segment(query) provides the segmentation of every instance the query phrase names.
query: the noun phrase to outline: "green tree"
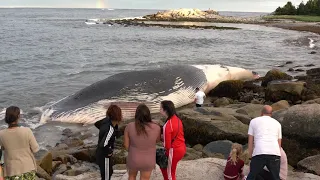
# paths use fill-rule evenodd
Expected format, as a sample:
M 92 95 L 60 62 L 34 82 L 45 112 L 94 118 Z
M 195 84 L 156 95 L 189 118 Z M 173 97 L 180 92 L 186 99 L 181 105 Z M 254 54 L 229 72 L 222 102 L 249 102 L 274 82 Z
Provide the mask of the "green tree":
M 305 6 L 306 5 L 302 2 L 301 2 L 298 7 L 297 10 L 297 15 L 306 15 L 307 14 Z
M 288 1 L 290 2 L 286 2 L 288 3 L 283 7 L 283 12 L 287 15 L 295 15 L 296 14 L 296 10 L 295 6 L 293 6 L 292 2 Z

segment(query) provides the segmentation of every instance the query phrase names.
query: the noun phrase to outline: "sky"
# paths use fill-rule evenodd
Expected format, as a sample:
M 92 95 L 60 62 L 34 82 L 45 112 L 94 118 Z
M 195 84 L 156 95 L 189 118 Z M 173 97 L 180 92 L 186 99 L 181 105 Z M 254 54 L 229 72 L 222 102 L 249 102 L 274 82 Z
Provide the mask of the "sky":
M 187 8 L 212 9 L 219 11 L 231 11 L 254 12 L 272 12 L 279 6 L 283 6 L 289 0 L 0 0 L 0 7 L 42 7 L 65 8 L 110 8 L 137 9 L 166 9 Z M 303 0 L 291 0 L 293 4 L 297 5 Z

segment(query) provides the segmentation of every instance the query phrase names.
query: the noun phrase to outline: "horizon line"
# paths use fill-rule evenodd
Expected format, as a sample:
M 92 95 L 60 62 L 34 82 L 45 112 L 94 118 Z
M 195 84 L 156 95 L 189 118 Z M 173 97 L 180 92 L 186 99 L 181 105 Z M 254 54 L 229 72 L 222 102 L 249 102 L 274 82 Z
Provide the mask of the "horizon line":
M 59 7 L 41 6 L 0 6 L 0 9 L 24 9 L 22 8 L 29 9 L 35 8 L 33 9 L 106 9 L 123 10 L 162 10 L 182 9 L 197 9 L 204 10 L 201 8 L 169 8 L 165 9 L 147 8 L 117 8 L 107 7 L 103 8 L 91 7 Z M 230 10 L 217 10 L 209 8 L 207 10 L 209 9 L 222 12 L 243 12 L 260 13 L 273 13 L 269 11 L 242 11 L 236 10 L 238 11 Z

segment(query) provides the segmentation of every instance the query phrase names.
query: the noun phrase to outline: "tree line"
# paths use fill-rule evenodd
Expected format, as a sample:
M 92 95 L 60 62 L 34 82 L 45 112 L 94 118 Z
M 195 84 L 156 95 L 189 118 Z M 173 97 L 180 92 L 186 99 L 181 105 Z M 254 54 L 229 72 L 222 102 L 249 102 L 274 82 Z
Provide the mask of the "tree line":
M 316 15 L 320 16 L 320 0 L 308 0 L 307 3 L 301 2 L 296 8 L 290 1 L 285 5 L 283 7 L 279 7 L 275 10 L 274 14 L 277 15 Z

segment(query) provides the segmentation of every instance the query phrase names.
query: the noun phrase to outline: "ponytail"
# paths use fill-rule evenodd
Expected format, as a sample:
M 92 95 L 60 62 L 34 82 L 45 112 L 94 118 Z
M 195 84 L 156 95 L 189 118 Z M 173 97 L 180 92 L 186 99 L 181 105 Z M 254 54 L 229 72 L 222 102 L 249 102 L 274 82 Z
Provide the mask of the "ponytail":
M 231 150 L 230 157 L 232 164 L 234 164 L 235 165 L 237 161 L 237 148 L 236 150 L 235 148 Z
M 232 146 L 230 154 L 230 160 L 233 165 L 236 165 L 237 161 L 239 157 L 240 155 L 241 157 L 242 151 L 242 145 L 237 143 L 233 143 L 235 144 L 232 144 Z

